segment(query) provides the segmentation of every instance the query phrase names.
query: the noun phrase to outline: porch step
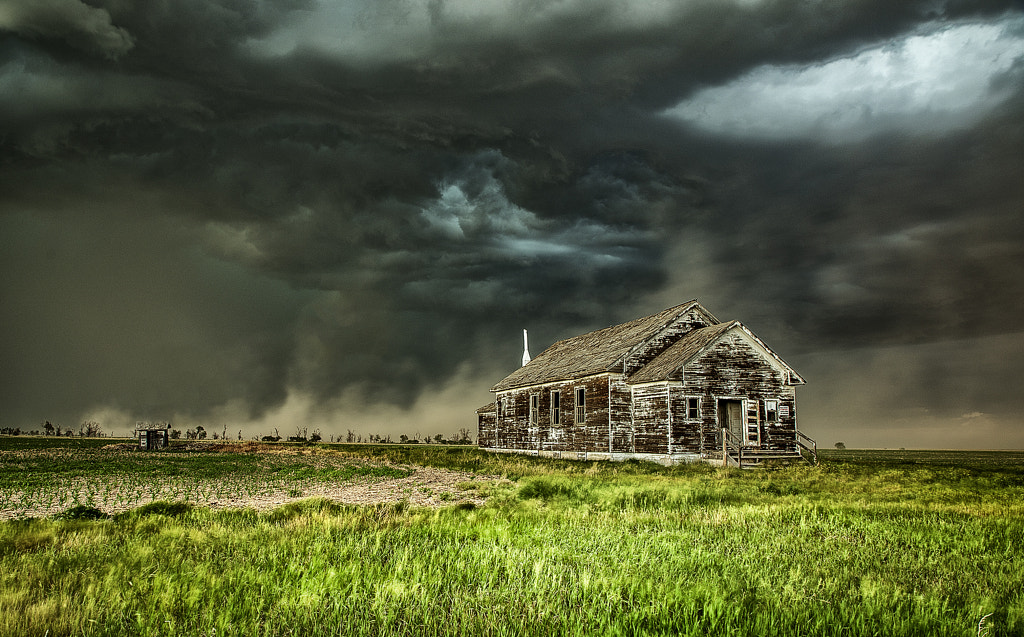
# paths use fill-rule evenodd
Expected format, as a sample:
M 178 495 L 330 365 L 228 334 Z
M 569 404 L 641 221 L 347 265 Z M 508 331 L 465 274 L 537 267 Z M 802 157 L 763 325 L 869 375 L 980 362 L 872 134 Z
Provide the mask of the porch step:
M 768 461 L 800 461 L 804 460 L 803 455 L 797 451 L 790 452 L 774 450 L 744 449 L 742 455 L 742 464 L 741 468 L 755 468 Z M 732 452 L 728 454 L 728 460 L 727 464 L 730 466 L 740 466 L 740 459 L 738 454 Z
M 818 462 L 816 442 L 801 432 L 797 431 L 795 441 L 792 449 L 787 451 L 768 449 L 762 449 L 758 447 L 746 447 L 732 434 L 728 428 L 722 428 L 721 433 L 722 437 L 723 465 L 728 466 L 734 466 L 742 468 L 755 468 L 770 460 L 783 461 L 806 461 L 815 466 Z

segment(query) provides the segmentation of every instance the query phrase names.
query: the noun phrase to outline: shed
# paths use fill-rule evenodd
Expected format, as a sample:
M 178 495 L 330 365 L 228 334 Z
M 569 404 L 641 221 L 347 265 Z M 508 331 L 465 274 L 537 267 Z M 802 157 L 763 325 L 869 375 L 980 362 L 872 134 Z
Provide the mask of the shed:
M 494 385 L 495 402 L 478 410 L 479 446 L 490 451 L 531 454 L 549 457 L 596 460 L 648 459 L 666 464 L 697 460 L 718 460 L 733 465 L 754 464 L 767 459 L 800 459 L 803 449 L 813 449 L 813 442 L 797 430 L 795 388 L 806 381 L 764 342 L 739 321 L 721 321 L 694 300 L 652 315 L 559 341 Z
M 139 444 L 139 450 L 156 450 L 164 448 L 169 445 L 169 433 L 170 425 L 164 426 L 138 426 L 135 431 Z

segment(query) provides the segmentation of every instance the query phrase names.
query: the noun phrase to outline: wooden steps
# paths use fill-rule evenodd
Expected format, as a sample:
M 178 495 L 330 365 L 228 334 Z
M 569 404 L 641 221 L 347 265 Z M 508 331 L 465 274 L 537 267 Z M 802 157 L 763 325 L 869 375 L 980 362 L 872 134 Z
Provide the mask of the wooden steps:
M 743 446 L 731 436 L 727 430 L 723 429 L 723 465 L 741 468 L 756 468 L 771 462 L 793 462 L 804 461 L 817 465 L 817 455 L 816 442 L 798 431 L 796 443 L 791 450 L 765 449 Z

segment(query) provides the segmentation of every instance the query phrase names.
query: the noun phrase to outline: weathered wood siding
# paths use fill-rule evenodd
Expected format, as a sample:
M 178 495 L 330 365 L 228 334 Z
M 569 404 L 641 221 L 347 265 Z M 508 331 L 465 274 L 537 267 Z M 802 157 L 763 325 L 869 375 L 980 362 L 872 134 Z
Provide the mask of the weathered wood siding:
M 528 449 L 535 449 L 537 445 L 531 443 L 527 424 L 528 410 L 528 395 L 524 390 L 500 393 L 496 399 L 496 434 L 494 440 L 493 448 Z
M 609 445 L 609 430 L 608 425 L 609 403 L 609 375 L 605 374 L 582 379 L 573 387 L 582 387 L 585 391 L 586 414 L 583 426 L 577 425 L 575 451 L 600 452 L 607 452 Z M 571 420 L 575 409 L 575 393 L 574 391 L 570 406 L 571 410 L 569 415 Z
M 608 375 L 596 375 L 581 379 L 517 389 L 499 393 L 497 398 L 496 419 L 496 434 L 490 448 L 548 451 L 564 451 L 587 452 L 608 450 Z M 576 423 L 576 391 L 579 387 L 584 390 L 585 413 L 583 423 Z M 560 393 L 559 425 L 553 422 L 552 393 L 556 391 Z M 530 423 L 530 402 L 532 394 L 537 396 L 538 407 L 536 423 Z
M 689 399 L 694 398 L 700 401 L 699 394 L 687 393 L 679 383 L 665 382 L 632 388 L 632 420 L 631 424 L 632 444 L 629 451 L 640 453 L 678 454 L 683 453 L 698 454 L 702 452 L 702 423 L 699 406 L 696 417 L 689 417 Z
M 492 409 L 484 411 L 478 411 L 478 446 L 485 448 L 493 448 L 496 438 L 496 412 Z
M 699 408 L 697 417 L 691 419 L 688 414 L 688 399 L 700 397 L 695 394 L 687 394 L 683 387 L 672 385 L 670 391 L 672 453 L 702 453 L 702 422 L 699 416 Z
M 608 384 L 609 405 L 608 416 L 608 427 L 610 431 L 611 441 L 610 448 L 612 452 L 619 453 L 633 452 L 633 442 L 631 388 L 625 381 L 625 377 L 620 374 L 610 374 Z
M 743 399 L 745 403 L 745 434 L 748 444 L 759 444 L 766 448 L 789 449 L 795 442 L 795 390 L 789 385 L 786 373 L 771 363 L 738 330 L 726 334 L 708 350 L 688 363 L 684 369 L 682 390 L 686 395 L 701 396 L 702 452 L 706 454 L 719 453 L 721 443 L 717 409 L 719 399 Z M 780 409 L 774 422 L 765 421 L 764 400 L 779 400 Z M 780 407 L 788 407 L 788 415 L 781 415 L 785 410 Z
M 632 388 L 632 407 L 633 451 L 639 453 L 669 453 L 669 399 L 667 383 Z
M 776 420 L 764 421 L 765 402 L 760 400 L 761 419 L 765 422 L 762 426 L 762 448 L 784 451 L 796 451 L 796 429 L 795 396 L 794 387 L 785 388 L 789 391 L 779 400 L 779 409 L 776 413 Z
M 694 329 L 707 326 L 708 322 L 698 310 L 694 308 L 680 316 L 651 339 L 629 354 L 623 362 L 623 371 L 627 376 L 632 374 L 644 366 L 683 336 Z

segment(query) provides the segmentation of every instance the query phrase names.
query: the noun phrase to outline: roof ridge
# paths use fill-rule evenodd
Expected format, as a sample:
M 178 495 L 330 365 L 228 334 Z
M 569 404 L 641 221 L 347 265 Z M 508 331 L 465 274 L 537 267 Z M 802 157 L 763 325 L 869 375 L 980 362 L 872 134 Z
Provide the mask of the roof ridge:
M 645 342 L 688 311 L 698 307 L 712 319 L 718 320 L 695 299 L 654 313 L 557 341 L 538 354 L 530 363 L 515 370 L 491 388 L 493 392 L 531 384 L 538 381 L 549 382 L 553 380 L 609 371 L 622 356 L 630 351 L 639 343 Z
M 636 317 L 630 320 L 600 328 L 581 334 L 556 341 L 558 343 L 589 336 L 608 330 L 623 328 L 632 324 L 638 323 L 669 312 L 675 310 L 680 309 L 673 314 L 673 319 L 694 304 L 699 304 L 695 298 L 689 301 L 654 313 Z M 671 323 L 671 319 L 662 325 L 662 327 Z

